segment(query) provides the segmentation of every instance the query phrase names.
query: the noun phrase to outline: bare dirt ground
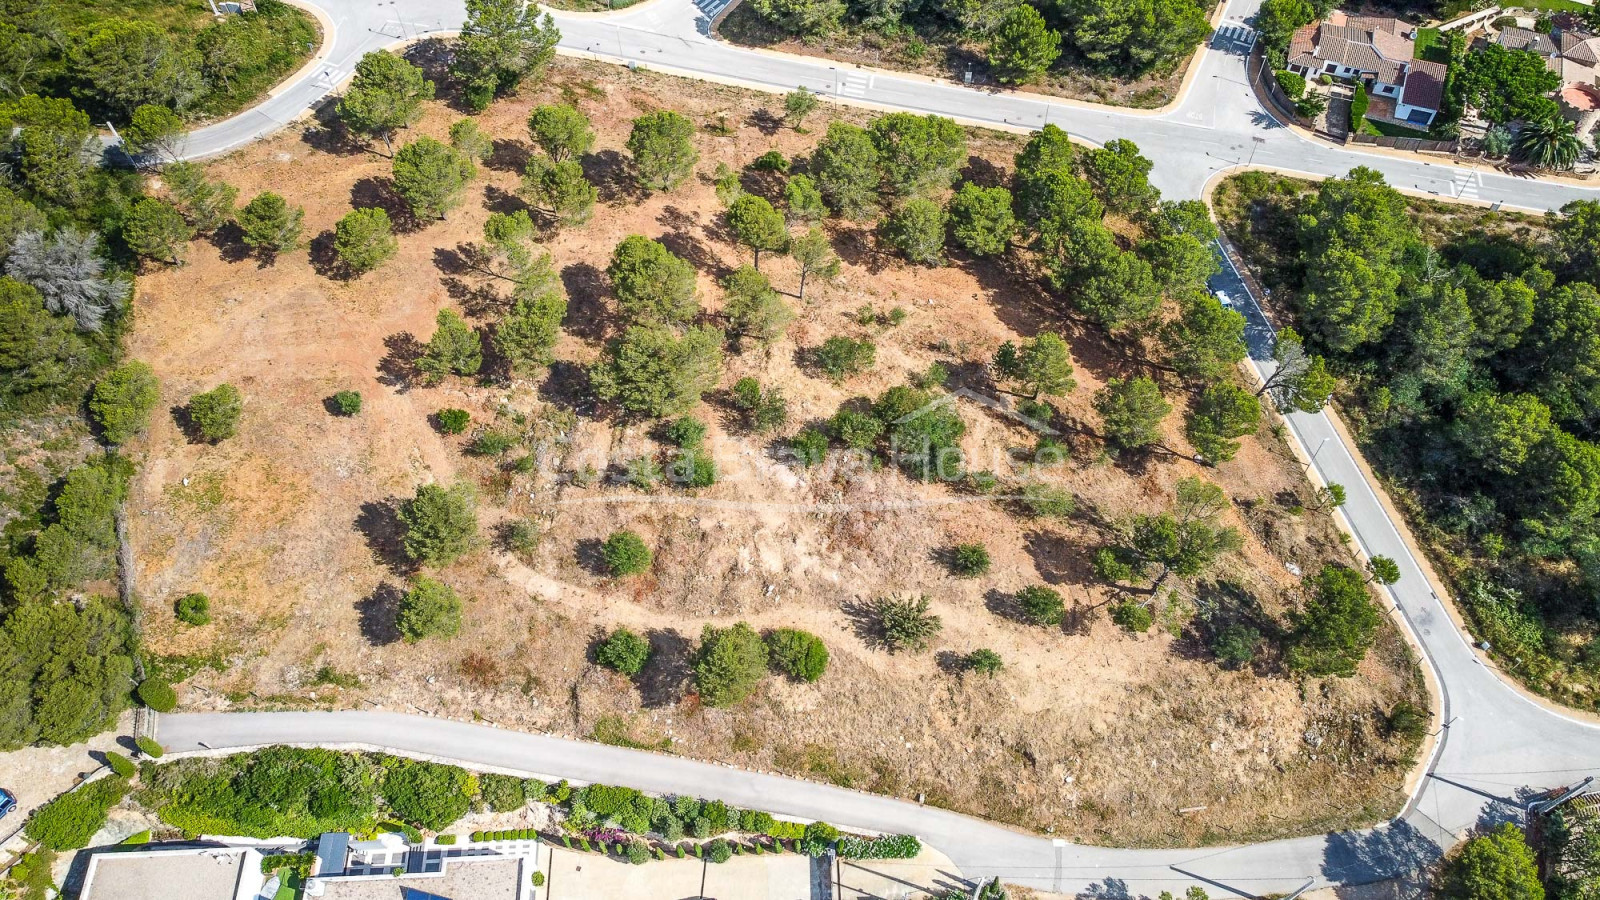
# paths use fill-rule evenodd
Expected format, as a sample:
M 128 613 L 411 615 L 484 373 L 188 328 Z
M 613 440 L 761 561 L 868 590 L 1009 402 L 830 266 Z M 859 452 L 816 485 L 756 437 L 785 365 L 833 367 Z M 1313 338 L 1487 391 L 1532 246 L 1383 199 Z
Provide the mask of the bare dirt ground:
M 517 727 L 625 742 L 910 797 L 1083 841 L 1148 845 L 1211 842 L 1293 834 L 1376 821 L 1399 807 L 1406 760 L 1383 734 L 1382 716 L 1399 697 L 1421 698 L 1416 667 L 1391 629 L 1354 679 L 1297 682 L 1267 658 L 1254 671 L 1224 672 L 1187 630 L 1130 637 L 1107 621 L 1089 563 L 1105 522 L 1169 504 L 1178 478 L 1199 473 L 1227 489 L 1248 546 L 1212 573 L 1200 601 L 1251 598 L 1280 620 L 1292 562 L 1306 572 L 1345 553 L 1327 515 L 1298 510 L 1310 493 L 1287 449 L 1267 429 L 1218 471 L 1164 454 L 1132 466 L 1105 460 L 1091 440 L 1045 477 L 1075 491 L 1087 513 L 1059 526 L 1021 518 L 994 501 L 946 503 L 963 495 L 884 470 L 848 476 L 796 469 L 770 452 L 770 439 L 741 432 L 718 396 L 700 409 L 723 478 L 695 495 L 667 488 L 653 494 L 573 475 L 653 446 L 644 429 L 601 416 L 587 397 L 579 364 L 595 358 L 616 320 L 603 272 L 614 244 L 632 231 L 662 240 L 698 267 L 708 310 L 722 302 L 714 279 L 749 258 L 727 240 L 707 174 L 721 161 L 738 168 L 769 149 L 805 154 L 836 110 L 819 111 L 806 136 L 777 126 L 774 97 L 560 59 L 545 87 L 496 104 L 479 120 L 498 148 L 461 210 L 401 236 L 398 257 L 358 282 L 318 274 L 316 248 L 258 265 L 224 241 L 192 247 L 188 266 L 143 276 L 129 349 L 161 374 L 165 407 L 228 380 L 246 396 L 239 436 L 215 446 L 189 443 L 171 416 L 151 427 L 131 505 L 148 644 L 176 674 L 194 674 L 180 691 L 185 707 L 205 709 L 413 704 Z M 943 360 L 955 386 L 991 391 L 984 365 L 1002 341 L 1057 327 L 1072 341 L 1079 388 L 1059 405 L 1068 421 L 1089 422 L 1092 391 L 1130 366 L 1096 333 L 1058 318 L 1033 280 L 993 264 L 914 268 L 878 250 L 868 228 L 829 223 L 846 269 L 836 284 L 815 288 L 782 341 L 729 356 L 722 386 L 748 373 L 787 392 L 792 432 Z M 397 368 L 395 348 L 432 334 L 435 313 L 465 294 L 454 248 L 478 237 L 490 209 L 512 209 L 530 107 L 562 98 L 579 105 L 600 134 L 588 167 L 603 196 L 592 222 L 545 237 L 572 303 L 554 367 L 532 382 L 419 386 Z M 393 560 L 393 505 L 421 483 L 462 478 L 480 485 L 486 547 L 439 573 L 468 599 L 459 638 L 412 645 L 397 641 L 392 608 L 403 579 Z M 248 197 L 269 188 L 304 206 L 313 248 L 351 204 L 387 203 L 389 161 L 314 127 L 291 130 L 209 165 Z M 687 685 L 688 656 L 703 624 L 743 620 L 758 627 L 799 626 L 823 636 L 834 660 L 815 686 L 772 679 L 732 710 L 702 709 Z M 621 148 L 632 118 L 663 106 L 734 131 L 698 134 L 699 174 L 673 192 L 640 197 L 622 178 Z M 516 475 L 462 452 L 468 439 L 436 433 L 427 416 L 450 405 L 471 410 L 476 423 L 516 411 L 547 430 L 540 470 Z M 892 592 L 927 593 L 945 626 L 931 653 L 895 656 L 872 647 L 844 608 Z M 967 400 L 956 400 L 974 467 L 1005 473 L 1004 449 L 1033 446 L 1031 433 Z M 649 635 L 657 654 L 637 686 L 586 661 L 591 637 L 621 623 Z M 803 367 L 804 352 L 833 334 L 873 335 L 879 347 L 875 368 L 838 386 Z M 623 526 L 638 531 L 657 551 L 652 572 L 621 583 L 594 573 L 594 544 Z M 1009 593 L 1040 581 L 1057 586 L 1073 609 L 1068 628 L 1044 629 L 1014 620 Z M 538 553 L 524 561 L 492 547 L 492 525 L 515 515 L 547 523 Z M 937 552 L 961 542 L 983 542 L 995 559 L 990 576 L 952 578 Z M 986 178 L 1009 166 L 1016 140 L 972 131 L 970 172 Z M 994 681 L 953 673 L 954 658 L 981 646 L 998 651 L 1006 668 Z M 188 629 L 171 616 L 175 599 L 197 589 L 212 597 L 213 624 Z M 330 416 L 323 400 L 339 389 L 360 390 L 366 407 L 354 418 Z M 442 134 L 460 115 L 438 104 L 404 138 Z M 855 324 L 861 305 L 908 310 L 899 326 Z M 762 260 L 779 290 L 797 287 L 792 261 Z M 1167 444 L 1181 449 L 1181 414 L 1172 415 Z

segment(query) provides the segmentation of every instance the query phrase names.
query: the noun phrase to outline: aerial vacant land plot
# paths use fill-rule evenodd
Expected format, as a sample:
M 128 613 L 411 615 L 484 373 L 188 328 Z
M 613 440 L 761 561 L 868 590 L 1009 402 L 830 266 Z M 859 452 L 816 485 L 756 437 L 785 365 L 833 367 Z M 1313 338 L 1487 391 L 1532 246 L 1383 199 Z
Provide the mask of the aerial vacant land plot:
M 710 486 L 634 488 L 620 477 L 630 461 L 664 451 L 658 420 L 629 418 L 595 396 L 588 369 L 623 330 L 607 269 L 617 243 L 633 233 L 657 240 L 693 266 L 706 322 L 725 328 L 723 279 L 752 259 L 733 239 L 714 180 L 719 162 L 741 175 L 745 192 L 781 199 L 783 176 L 746 166 L 769 151 L 806 158 L 834 119 L 866 124 L 863 111 L 822 108 L 798 131 L 782 123 L 782 98 L 559 59 L 543 85 L 494 104 L 476 122 L 495 142 L 462 204 L 443 219 L 409 220 L 390 179 L 392 161 L 321 124 L 294 129 L 206 166 L 247 198 L 271 189 L 303 209 L 310 247 L 261 263 L 226 234 L 192 247 L 188 263 L 142 277 L 129 351 L 159 373 L 167 416 L 151 426 L 130 504 L 147 641 L 191 708 L 415 707 L 788 773 L 934 803 L 1086 842 L 1164 844 L 1242 840 L 1370 823 L 1398 809 L 1416 735 L 1391 721 L 1398 703 L 1425 703 L 1413 657 L 1387 619 L 1351 678 L 1292 677 L 1278 650 L 1301 579 L 1330 563 L 1355 564 L 1299 465 L 1267 420 L 1219 467 L 1194 463 L 1182 427 L 1189 393 L 1172 385 L 1156 451 L 1108 454 L 1092 399 L 1112 379 L 1173 377 L 1080 315 L 1066 315 L 1025 253 L 980 261 L 955 250 L 944 267 L 910 265 L 878 239 L 871 222 L 824 221 L 842 270 L 831 282 L 813 276 L 801 302 L 794 258 L 765 252 L 759 265 L 797 318 L 767 346 L 747 336 L 729 344 L 717 384 L 694 409 L 718 475 Z M 551 366 L 510 378 L 491 356 L 479 377 L 419 378 L 414 361 L 445 308 L 484 328 L 504 314 L 503 285 L 471 264 L 489 215 L 524 209 L 516 190 L 531 149 L 525 122 L 535 105 L 573 103 L 597 131 L 582 167 L 601 197 L 590 220 L 540 232 L 569 305 Z M 1034 517 L 976 487 L 914 481 L 893 465 L 805 468 L 786 451 L 799 431 L 821 427 L 844 404 L 920 379 L 965 426 L 958 443 L 970 466 L 1015 484 L 1008 451 L 1031 455 L 1042 438 L 1009 408 L 989 363 L 1005 342 L 1023 344 L 1041 331 L 1061 331 L 1071 349 L 1076 387 L 1049 398 L 1060 462 L 1040 468 L 1038 481 L 1076 496 L 1076 514 Z M 401 641 L 395 609 L 416 567 L 401 554 L 398 511 L 423 483 L 476 487 L 480 541 L 470 553 L 428 571 L 462 598 L 458 636 Z M 1136 515 L 1167 511 L 1183 479 L 1216 483 L 1231 500 L 1213 514 L 1241 538 L 1199 576 L 1110 586 L 1096 575 L 1095 558 Z M 715 709 L 694 690 L 690 669 L 703 624 L 802 629 L 822 637 L 832 661 L 815 684 L 768 676 L 743 703 Z M 694 122 L 695 173 L 672 190 L 648 193 L 634 185 L 624 144 L 634 119 L 667 108 Z M 387 207 L 397 224 L 398 254 L 359 280 L 339 275 L 330 260 L 331 228 L 353 207 Z M 925 653 L 886 651 L 872 601 L 925 594 L 942 624 Z M 192 441 L 176 408 L 225 381 L 245 398 L 236 436 L 214 443 Z M 1003 183 L 1022 138 L 969 130 L 965 176 L 984 185 Z M 647 637 L 655 653 L 633 680 L 593 663 L 593 642 L 620 625 Z M 730 391 L 746 375 L 786 397 L 786 422 L 768 432 L 747 426 Z M 875 344 L 871 367 L 836 380 L 818 370 L 815 349 L 837 335 Z M 613 578 L 600 545 L 626 528 L 654 552 L 644 573 Z M 1066 605 L 1059 625 L 1031 624 L 1018 608 L 1016 592 L 1044 585 Z M 1236 668 L 1220 665 L 1211 648 L 1222 625 L 1248 623 L 1254 637 Z M 395 144 L 445 135 L 462 114 L 437 102 Z M 210 623 L 191 627 L 173 618 L 174 603 L 193 591 L 210 596 Z M 956 577 L 954 547 L 982 544 L 990 560 L 974 577 Z M 1004 665 L 992 678 L 967 668 L 974 650 L 992 649 Z M 463 434 L 447 434 L 434 414 L 455 407 L 472 416 Z M 359 391 L 360 413 L 337 416 L 332 395 Z M 1155 619 L 1140 631 L 1112 621 L 1137 607 Z M 1139 228 L 1113 214 L 1106 226 L 1125 243 Z M 511 434 L 511 451 L 481 436 Z

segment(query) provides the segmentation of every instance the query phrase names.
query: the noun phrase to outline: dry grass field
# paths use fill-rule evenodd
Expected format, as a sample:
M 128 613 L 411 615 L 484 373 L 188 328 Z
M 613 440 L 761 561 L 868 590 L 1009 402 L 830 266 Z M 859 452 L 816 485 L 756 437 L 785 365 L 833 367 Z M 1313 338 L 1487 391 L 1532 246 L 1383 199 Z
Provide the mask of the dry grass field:
M 187 265 L 142 276 L 128 349 L 163 378 L 163 409 L 228 380 L 246 397 L 238 436 L 215 446 L 188 442 L 173 416 L 162 416 L 142 440 L 131 517 L 148 646 L 189 677 L 179 692 L 186 709 L 414 706 L 514 727 L 669 748 L 671 752 L 911 797 L 1080 841 L 1140 845 L 1194 844 L 1301 833 L 1373 822 L 1399 808 L 1407 759 L 1383 731 L 1384 715 L 1399 698 L 1420 699 L 1420 674 L 1389 624 L 1356 678 L 1300 681 L 1265 657 L 1250 671 L 1224 671 L 1189 629 L 1130 636 L 1108 621 L 1089 563 L 1108 521 L 1165 508 L 1180 477 L 1199 474 L 1225 487 L 1246 540 L 1195 592 L 1199 606 L 1248 601 L 1281 622 L 1292 573 L 1349 557 L 1329 517 L 1301 508 L 1311 495 L 1299 465 L 1269 428 L 1247 440 L 1237 459 L 1210 471 L 1174 454 L 1122 465 L 1085 437 L 1044 477 L 1075 492 L 1085 513 L 1059 526 L 890 470 L 830 474 L 784 462 L 768 438 L 743 432 L 718 393 L 699 409 L 723 478 L 704 491 L 640 490 L 585 474 L 654 446 L 646 427 L 619 421 L 589 399 L 582 372 L 617 323 L 603 271 L 615 243 L 632 232 L 659 239 L 696 265 L 707 310 L 722 303 L 716 279 L 749 258 L 729 241 L 708 175 L 719 161 L 738 169 L 769 149 L 804 155 L 835 115 L 865 122 L 864 112 L 824 107 L 800 133 L 777 124 L 778 97 L 559 59 L 544 86 L 496 103 L 479 121 L 498 143 L 464 205 L 445 220 L 401 233 L 397 257 L 356 282 L 322 275 L 328 228 L 354 205 L 390 204 L 389 159 L 345 144 L 313 123 L 207 164 L 248 198 L 268 188 L 303 206 L 312 246 L 264 266 L 223 242 L 194 245 Z M 1078 388 L 1058 404 L 1067 422 L 1092 422 L 1091 393 L 1130 365 L 1092 328 L 1059 319 L 1035 277 L 990 262 L 914 268 L 879 248 L 870 227 L 828 222 L 844 274 L 811 290 L 783 340 L 727 356 L 722 388 L 748 373 L 786 391 L 790 434 L 856 396 L 873 396 L 942 361 L 956 386 L 991 393 L 985 364 L 1002 342 L 1060 328 L 1072 342 Z M 599 138 L 586 166 L 602 192 L 592 221 L 543 236 L 571 302 L 555 365 L 533 381 L 420 385 L 396 361 L 411 338 L 426 340 L 441 307 L 475 309 L 473 278 L 459 270 L 458 245 L 477 239 L 490 210 L 514 210 L 531 106 L 564 98 L 590 116 Z M 440 573 L 467 601 L 459 637 L 410 645 L 397 639 L 392 608 L 404 576 L 393 560 L 393 506 L 422 483 L 465 478 L 480 486 L 483 547 Z M 688 657 L 705 622 L 804 627 L 825 639 L 834 662 L 814 686 L 773 679 L 734 709 L 703 709 L 688 688 Z M 730 132 L 700 131 L 698 175 L 671 193 L 642 195 L 626 180 L 622 147 L 632 118 L 665 107 Z M 869 644 L 845 608 L 891 592 L 927 593 L 945 626 L 930 653 L 894 656 Z M 463 452 L 469 436 L 441 436 L 428 417 L 443 406 L 469 409 L 477 423 L 520 414 L 546 435 L 536 470 L 519 474 Z M 974 467 L 1002 471 L 1008 448 L 1032 448 L 1033 434 L 980 405 L 957 398 Z M 593 636 L 622 623 L 650 637 L 657 655 L 637 685 L 589 663 Z M 838 385 L 804 367 L 805 350 L 836 334 L 875 337 L 877 365 Z M 595 573 L 593 544 L 627 526 L 657 549 L 652 572 L 623 582 Z M 1009 594 L 1042 581 L 1058 588 L 1072 609 L 1066 629 L 1025 625 L 1014 619 Z M 969 173 L 986 178 L 1008 168 L 1019 138 L 971 131 Z M 546 523 L 538 552 L 520 559 L 494 544 L 494 525 L 516 516 Z M 995 560 L 988 577 L 955 579 L 938 554 L 962 542 L 983 542 Z M 982 646 L 999 652 L 1006 667 L 994 680 L 954 672 L 953 658 Z M 173 619 L 173 601 L 192 590 L 211 595 L 213 623 L 192 629 Z M 402 139 L 443 135 L 460 114 L 438 103 Z M 358 417 L 331 416 L 324 400 L 341 388 L 361 391 L 366 405 Z M 856 323 L 861 306 L 907 311 L 900 325 Z M 780 291 L 797 287 L 792 260 L 762 260 Z M 1185 447 L 1178 413 L 1167 419 L 1167 446 Z

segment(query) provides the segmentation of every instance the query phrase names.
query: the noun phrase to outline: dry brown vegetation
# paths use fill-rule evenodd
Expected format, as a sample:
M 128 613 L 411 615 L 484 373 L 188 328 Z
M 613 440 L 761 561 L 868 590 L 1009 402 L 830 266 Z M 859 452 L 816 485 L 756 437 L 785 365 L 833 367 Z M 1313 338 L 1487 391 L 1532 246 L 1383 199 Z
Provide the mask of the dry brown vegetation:
M 129 350 L 160 373 L 166 407 L 227 379 L 247 398 L 238 437 L 214 446 L 189 443 L 170 416 L 145 437 L 131 515 L 149 647 L 192 674 L 181 696 L 190 709 L 388 705 L 649 747 L 911 797 L 1089 843 L 1184 844 L 1293 834 L 1371 822 L 1398 809 L 1407 761 L 1383 733 L 1383 715 L 1397 699 L 1419 695 L 1417 667 L 1390 625 L 1356 678 L 1298 682 L 1267 658 L 1252 671 L 1221 670 L 1189 627 L 1129 637 L 1108 620 L 1088 563 L 1108 522 L 1170 504 L 1177 479 L 1199 473 L 1226 488 L 1247 543 L 1197 590 L 1202 611 L 1259 602 L 1263 618 L 1281 621 L 1293 563 L 1306 571 L 1347 554 L 1327 515 L 1299 509 L 1311 494 L 1287 448 L 1267 429 L 1216 471 L 1171 454 L 1116 464 L 1086 437 L 1045 477 L 1076 492 L 1085 513 L 1062 525 L 1021 518 L 1003 505 L 912 481 L 888 469 L 829 479 L 776 458 L 767 439 L 740 431 L 720 396 L 701 407 L 724 479 L 695 495 L 665 488 L 653 495 L 580 474 L 654 445 L 644 426 L 623 424 L 588 398 L 580 371 L 616 324 L 602 270 L 616 241 L 633 231 L 660 239 L 697 266 L 708 309 L 721 303 L 715 279 L 748 258 L 727 240 L 708 173 L 721 161 L 738 168 L 769 149 L 804 155 L 833 114 L 864 121 L 859 111 L 823 109 L 806 136 L 775 126 L 775 97 L 560 59 L 545 87 L 496 104 L 480 120 L 498 147 L 462 210 L 400 236 L 399 256 L 358 282 L 318 274 L 318 245 L 262 266 L 226 244 L 195 246 L 187 266 L 142 277 Z M 959 386 L 991 391 L 985 364 L 1001 341 L 1060 327 L 1074 346 L 1078 389 L 1058 405 L 1068 422 L 1092 422 L 1089 395 L 1135 363 L 1106 349 L 1100 332 L 1059 319 L 1034 278 L 990 263 L 914 268 L 879 250 L 868 228 L 830 222 L 830 234 L 846 265 L 839 281 L 813 290 L 782 341 L 729 356 L 722 387 L 749 373 L 788 393 L 791 433 L 855 396 L 875 395 L 942 360 Z M 455 268 L 456 247 L 478 237 L 489 210 L 512 208 L 530 107 L 563 97 L 581 107 L 600 134 L 589 168 L 603 190 L 593 221 L 544 237 L 571 300 L 555 367 L 531 382 L 416 384 L 395 360 L 410 336 L 427 339 L 436 312 L 471 291 Z M 474 480 L 482 491 L 485 547 L 438 574 L 468 599 L 459 638 L 406 645 L 394 633 L 393 503 L 426 481 Z M 307 235 L 320 235 L 353 206 L 387 202 L 388 159 L 341 145 L 317 125 L 292 129 L 209 165 L 248 197 L 269 188 L 306 207 Z M 687 658 L 703 625 L 744 619 L 757 627 L 797 626 L 821 635 L 834 661 L 815 686 L 769 678 L 755 696 L 731 710 L 702 709 L 687 685 Z M 631 118 L 666 106 L 705 124 L 726 116 L 732 134 L 699 133 L 700 175 L 673 192 L 640 197 L 624 182 L 621 149 Z M 927 593 L 945 626 L 931 653 L 895 656 L 870 646 L 844 607 L 894 591 Z M 538 471 L 516 475 L 463 452 L 467 439 L 435 432 L 428 415 L 450 405 L 470 409 L 477 423 L 519 414 L 545 434 Z M 834 334 L 873 334 L 880 348 L 873 370 L 838 386 L 801 366 L 802 352 Z M 619 623 L 649 635 L 657 655 L 636 685 L 587 661 L 590 639 Z M 1010 447 L 1032 448 L 1032 433 L 970 401 L 955 401 L 968 429 L 962 448 L 984 468 Z M 638 531 L 657 552 L 650 574 L 620 582 L 595 574 L 593 545 L 621 526 Z M 1058 587 L 1073 610 L 1066 629 L 1025 625 L 1013 618 L 1009 594 L 1041 581 Z M 538 552 L 520 559 L 492 545 L 493 526 L 516 516 L 546 523 Z M 1018 139 L 975 130 L 968 138 L 977 177 L 1009 167 Z M 965 541 L 985 544 L 995 560 L 990 576 L 954 579 L 937 554 Z M 952 659 L 982 646 L 998 651 L 1006 668 L 993 680 L 953 673 Z M 195 589 L 211 595 L 213 624 L 187 629 L 172 618 L 172 602 Z M 331 416 L 323 400 L 339 389 L 360 390 L 367 403 L 358 417 Z M 438 104 L 405 138 L 442 134 L 459 115 Z M 861 305 L 909 312 L 900 326 L 856 324 Z M 796 287 L 792 261 L 762 263 L 782 291 Z M 1167 419 L 1167 445 L 1184 447 L 1178 413 Z

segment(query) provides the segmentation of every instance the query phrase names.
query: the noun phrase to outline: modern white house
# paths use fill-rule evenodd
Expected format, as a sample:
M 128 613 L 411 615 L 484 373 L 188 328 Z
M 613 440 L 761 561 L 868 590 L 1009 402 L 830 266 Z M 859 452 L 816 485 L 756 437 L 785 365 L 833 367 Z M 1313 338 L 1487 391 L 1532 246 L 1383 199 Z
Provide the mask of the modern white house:
M 262 853 L 254 847 L 214 846 L 201 847 L 187 846 L 165 848 L 153 844 L 148 850 L 116 850 L 94 853 L 90 858 L 79 896 L 81 900 L 256 900 L 262 894 L 268 880 L 261 870 Z

